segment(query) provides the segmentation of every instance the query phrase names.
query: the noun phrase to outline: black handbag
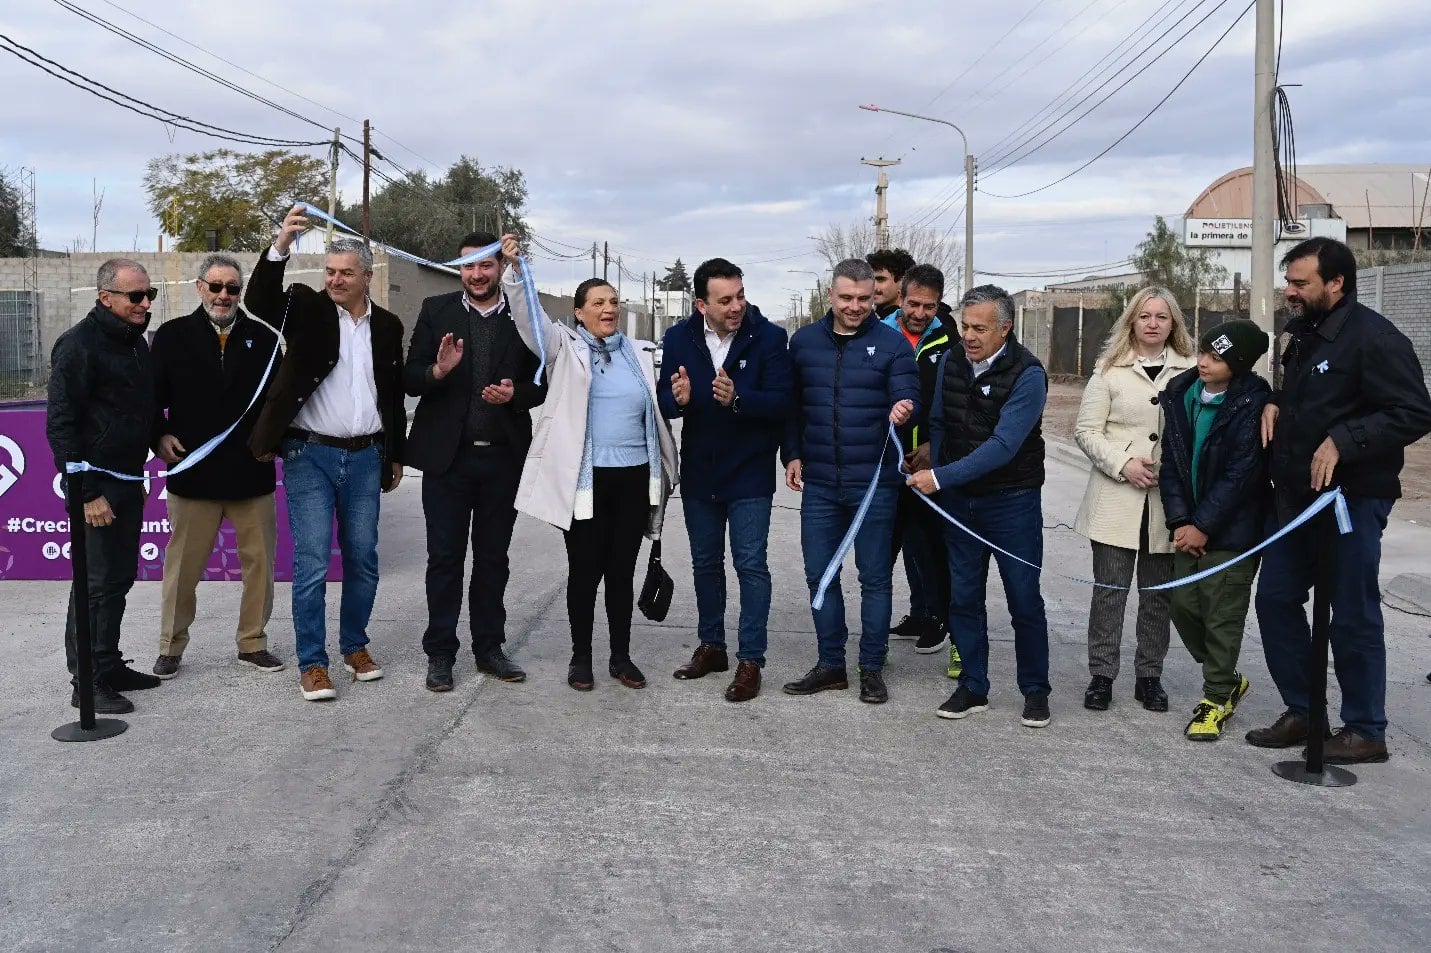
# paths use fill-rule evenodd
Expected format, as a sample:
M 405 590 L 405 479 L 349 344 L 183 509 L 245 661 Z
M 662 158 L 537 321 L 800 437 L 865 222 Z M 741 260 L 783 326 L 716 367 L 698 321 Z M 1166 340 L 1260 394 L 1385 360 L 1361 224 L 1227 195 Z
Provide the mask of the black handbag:
M 660 622 L 666 618 L 671 604 L 674 586 L 672 579 L 662 566 L 661 557 L 661 542 L 658 538 L 652 542 L 646 575 L 637 603 L 642 614 L 651 621 Z

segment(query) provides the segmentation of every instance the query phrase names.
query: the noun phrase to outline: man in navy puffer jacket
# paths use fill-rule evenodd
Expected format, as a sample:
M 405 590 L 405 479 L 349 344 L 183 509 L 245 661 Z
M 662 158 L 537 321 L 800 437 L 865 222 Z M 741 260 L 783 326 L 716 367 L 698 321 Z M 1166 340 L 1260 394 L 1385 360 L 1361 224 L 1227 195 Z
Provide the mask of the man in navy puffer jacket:
M 732 560 L 740 585 L 737 671 L 724 696 L 731 702 L 746 701 L 758 695 L 765 656 L 771 588 L 767 548 L 772 501 L 776 486 L 775 456 L 783 436 L 790 403 L 790 367 L 785 333 L 746 302 L 741 269 L 723 258 L 703 262 L 694 273 L 695 313 L 666 331 L 663 342 L 663 371 L 657 386 L 661 412 L 668 418 L 682 418 L 681 498 L 691 548 L 700 642 L 690 662 L 675 671 L 676 679 L 694 679 L 729 669 L 724 630 L 725 601 L 724 537 L 729 526 Z
M 901 426 L 917 411 L 919 385 L 913 350 L 902 334 L 882 324 L 872 310 L 874 274 L 866 262 L 850 258 L 834 268 L 830 312 L 819 321 L 794 333 L 790 347 L 795 405 L 782 452 L 788 487 L 805 494 L 801 509 L 801 537 L 807 583 L 813 597 L 825 569 L 851 525 L 876 469 L 881 476 L 854 544 L 861 595 L 861 633 L 859 651 L 862 702 L 881 703 L 889 698 L 881 673 L 886 652 L 892 607 L 892 528 L 899 487 L 903 482 L 897 448 L 887 440 L 890 422 Z M 820 610 L 812 610 L 819 648 L 819 662 L 803 678 L 783 686 L 788 694 L 807 695 L 827 689 L 846 689 L 845 646 L 848 639 L 843 598 L 837 572 Z

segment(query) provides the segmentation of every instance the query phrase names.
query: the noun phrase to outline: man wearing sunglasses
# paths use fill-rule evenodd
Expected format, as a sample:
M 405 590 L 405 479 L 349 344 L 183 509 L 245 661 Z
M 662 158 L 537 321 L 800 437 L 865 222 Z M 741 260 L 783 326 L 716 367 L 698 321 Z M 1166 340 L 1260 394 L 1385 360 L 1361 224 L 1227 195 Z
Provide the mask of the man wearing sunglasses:
M 265 627 L 272 611 L 275 545 L 275 464 L 256 460 L 246 446 L 265 393 L 266 375 L 271 359 L 276 372 L 279 357 L 275 333 L 239 308 L 242 285 L 240 264 L 230 256 L 212 253 L 202 261 L 195 284 L 200 303 L 191 315 L 166 322 L 156 332 L 151 346 L 157 405 L 166 415 L 154 436 L 154 451 L 172 467 L 238 420 L 238 426 L 200 462 L 167 480 L 170 537 L 165 554 L 158 658 L 152 672 L 163 680 L 177 676 L 196 610 L 196 593 L 224 518 L 233 526 L 243 587 L 237 626 L 238 662 L 267 673 L 284 669 L 284 663 L 268 651 Z
M 58 468 L 63 474 L 67 460 L 78 460 L 122 475 L 142 474 L 157 416 L 149 349 L 143 335 L 149 323 L 149 308 L 157 294 L 143 265 L 127 259 L 111 259 L 98 268 L 96 305 L 82 321 L 59 336 L 52 351 L 47 410 L 47 436 Z M 119 646 L 126 597 L 136 577 L 145 485 L 91 471 L 81 477 L 87 554 L 89 627 L 94 663 L 96 713 L 113 714 L 129 713 L 135 706 L 120 692 L 158 687 L 161 679 L 126 667 Z M 67 663 L 73 679 L 77 671 L 75 595 L 72 589 L 65 631 Z M 78 690 L 72 692 L 71 704 L 78 708 Z

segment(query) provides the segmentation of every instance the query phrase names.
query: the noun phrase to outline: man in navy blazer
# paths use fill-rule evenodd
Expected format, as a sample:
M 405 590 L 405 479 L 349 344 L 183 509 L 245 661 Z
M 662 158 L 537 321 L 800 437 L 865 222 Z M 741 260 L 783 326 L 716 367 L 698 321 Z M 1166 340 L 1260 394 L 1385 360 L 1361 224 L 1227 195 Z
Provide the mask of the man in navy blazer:
M 785 332 L 746 302 L 741 269 L 723 258 L 703 262 L 694 273 L 695 312 L 665 332 L 662 367 L 675 372 L 658 380 L 658 395 L 663 415 L 682 419 L 681 496 L 692 555 L 700 643 L 689 662 L 674 673 L 677 679 L 694 679 L 729 669 L 724 629 L 725 591 L 724 540 L 728 526 L 733 563 L 740 586 L 737 671 L 724 696 L 731 702 L 746 701 L 758 695 L 765 656 L 771 589 L 767 545 L 773 496 L 776 488 L 776 456 L 783 434 L 791 395 L 789 359 Z
M 526 674 L 505 655 L 505 589 L 510 575 L 508 552 L 516 518 L 515 499 L 524 459 L 532 438 L 530 410 L 545 401 L 546 385 L 533 383 L 539 362 L 521 342 L 500 284 L 500 253 L 461 265 L 462 290 L 424 299 L 415 327 L 403 373 L 404 390 L 419 399 L 407 445 L 407 464 L 423 472 L 422 500 L 426 526 L 428 557 L 425 583 L 429 618 L 422 642 L 430 663 L 425 687 L 436 692 L 452 690 L 452 670 L 459 647 L 457 634 L 469 533 L 472 541 L 472 571 L 469 589 L 469 624 L 477 671 L 507 682 L 523 682 Z M 498 241 L 492 234 L 474 233 L 460 241 L 462 257 Z

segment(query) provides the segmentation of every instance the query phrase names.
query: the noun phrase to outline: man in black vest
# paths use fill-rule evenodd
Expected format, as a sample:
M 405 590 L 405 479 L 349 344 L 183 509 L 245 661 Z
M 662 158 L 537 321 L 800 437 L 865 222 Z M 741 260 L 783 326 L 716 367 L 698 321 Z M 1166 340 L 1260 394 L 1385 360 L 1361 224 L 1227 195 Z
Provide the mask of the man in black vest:
M 539 363 L 518 337 L 507 301 L 500 288 L 501 256 L 497 254 L 461 265 L 462 290 L 425 299 L 416 322 L 403 375 L 406 393 L 420 398 L 407 446 L 407 463 L 424 473 L 422 492 L 428 547 L 426 590 L 429 618 L 422 645 L 430 661 L 425 687 L 437 693 L 453 688 L 452 668 L 460 645 L 456 634 L 469 531 L 474 559 L 468 597 L 471 641 L 478 671 L 508 682 L 523 682 L 526 674 L 505 655 L 505 590 L 509 576 L 508 552 L 516 516 L 514 502 L 525 456 L 532 439 L 531 409 L 545 401 L 546 385 L 533 383 Z M 491 234 L 475 233 L 461 240 L 460 257 L 497 242 Z
M 948 627 L 964 664 L 958 688 L 936 713 L 942 718 L 959 719 L 988 709 L 988 636 L 985 592 L 990 555 L 997 562 L 1013 624 L 1019 688 L 1025 697 L 1022 724 L 1042 728 L 1050 723 L 1047 621 L 1039 584 L 1044 542 L 1040 491 L 1044 481 L 1044 448 L 1040 421 L 1047 394 L 1047 376 L 1039 360 L 1011 336 L 1015 307 L 1007 292 L 993 285 L 972 288 L 961 300 L 962 348 L 951 348 L 940 361 L 930 412 L 929 458 L 917 460 L 908 484 L 923 493 L 932 494 L 946 511 L 999 548 L 1020 558 L 990 548 L 952 525 L 945 525 L 951 592 Z
M 237 626 L 238 660 L 265 673 L 280 671 L 286 664 L 268 651 L 266 628 L 273 607 L 275 543 L 275 463 L 256 460 L 246 445 L 279 358 L 275 333 L 239 308 L 242 283 L 240 264 L 230 256 L 215 253 L 203 259 L 195 285 L 201 304 L 191 315 L 164 323 L 155 334 L 151 350 L 158 407 L 169 415 L 158 424 L 153 447 L 171 467 L 238 420 L 238 427 L 203 460 L 166 480 L 171 534 L 164 558 L 159 655 L 152 672 L 163 680 L 177 676 L 196 611 L 196 593 L 224 518 L 234 527 L 243 588 Z

